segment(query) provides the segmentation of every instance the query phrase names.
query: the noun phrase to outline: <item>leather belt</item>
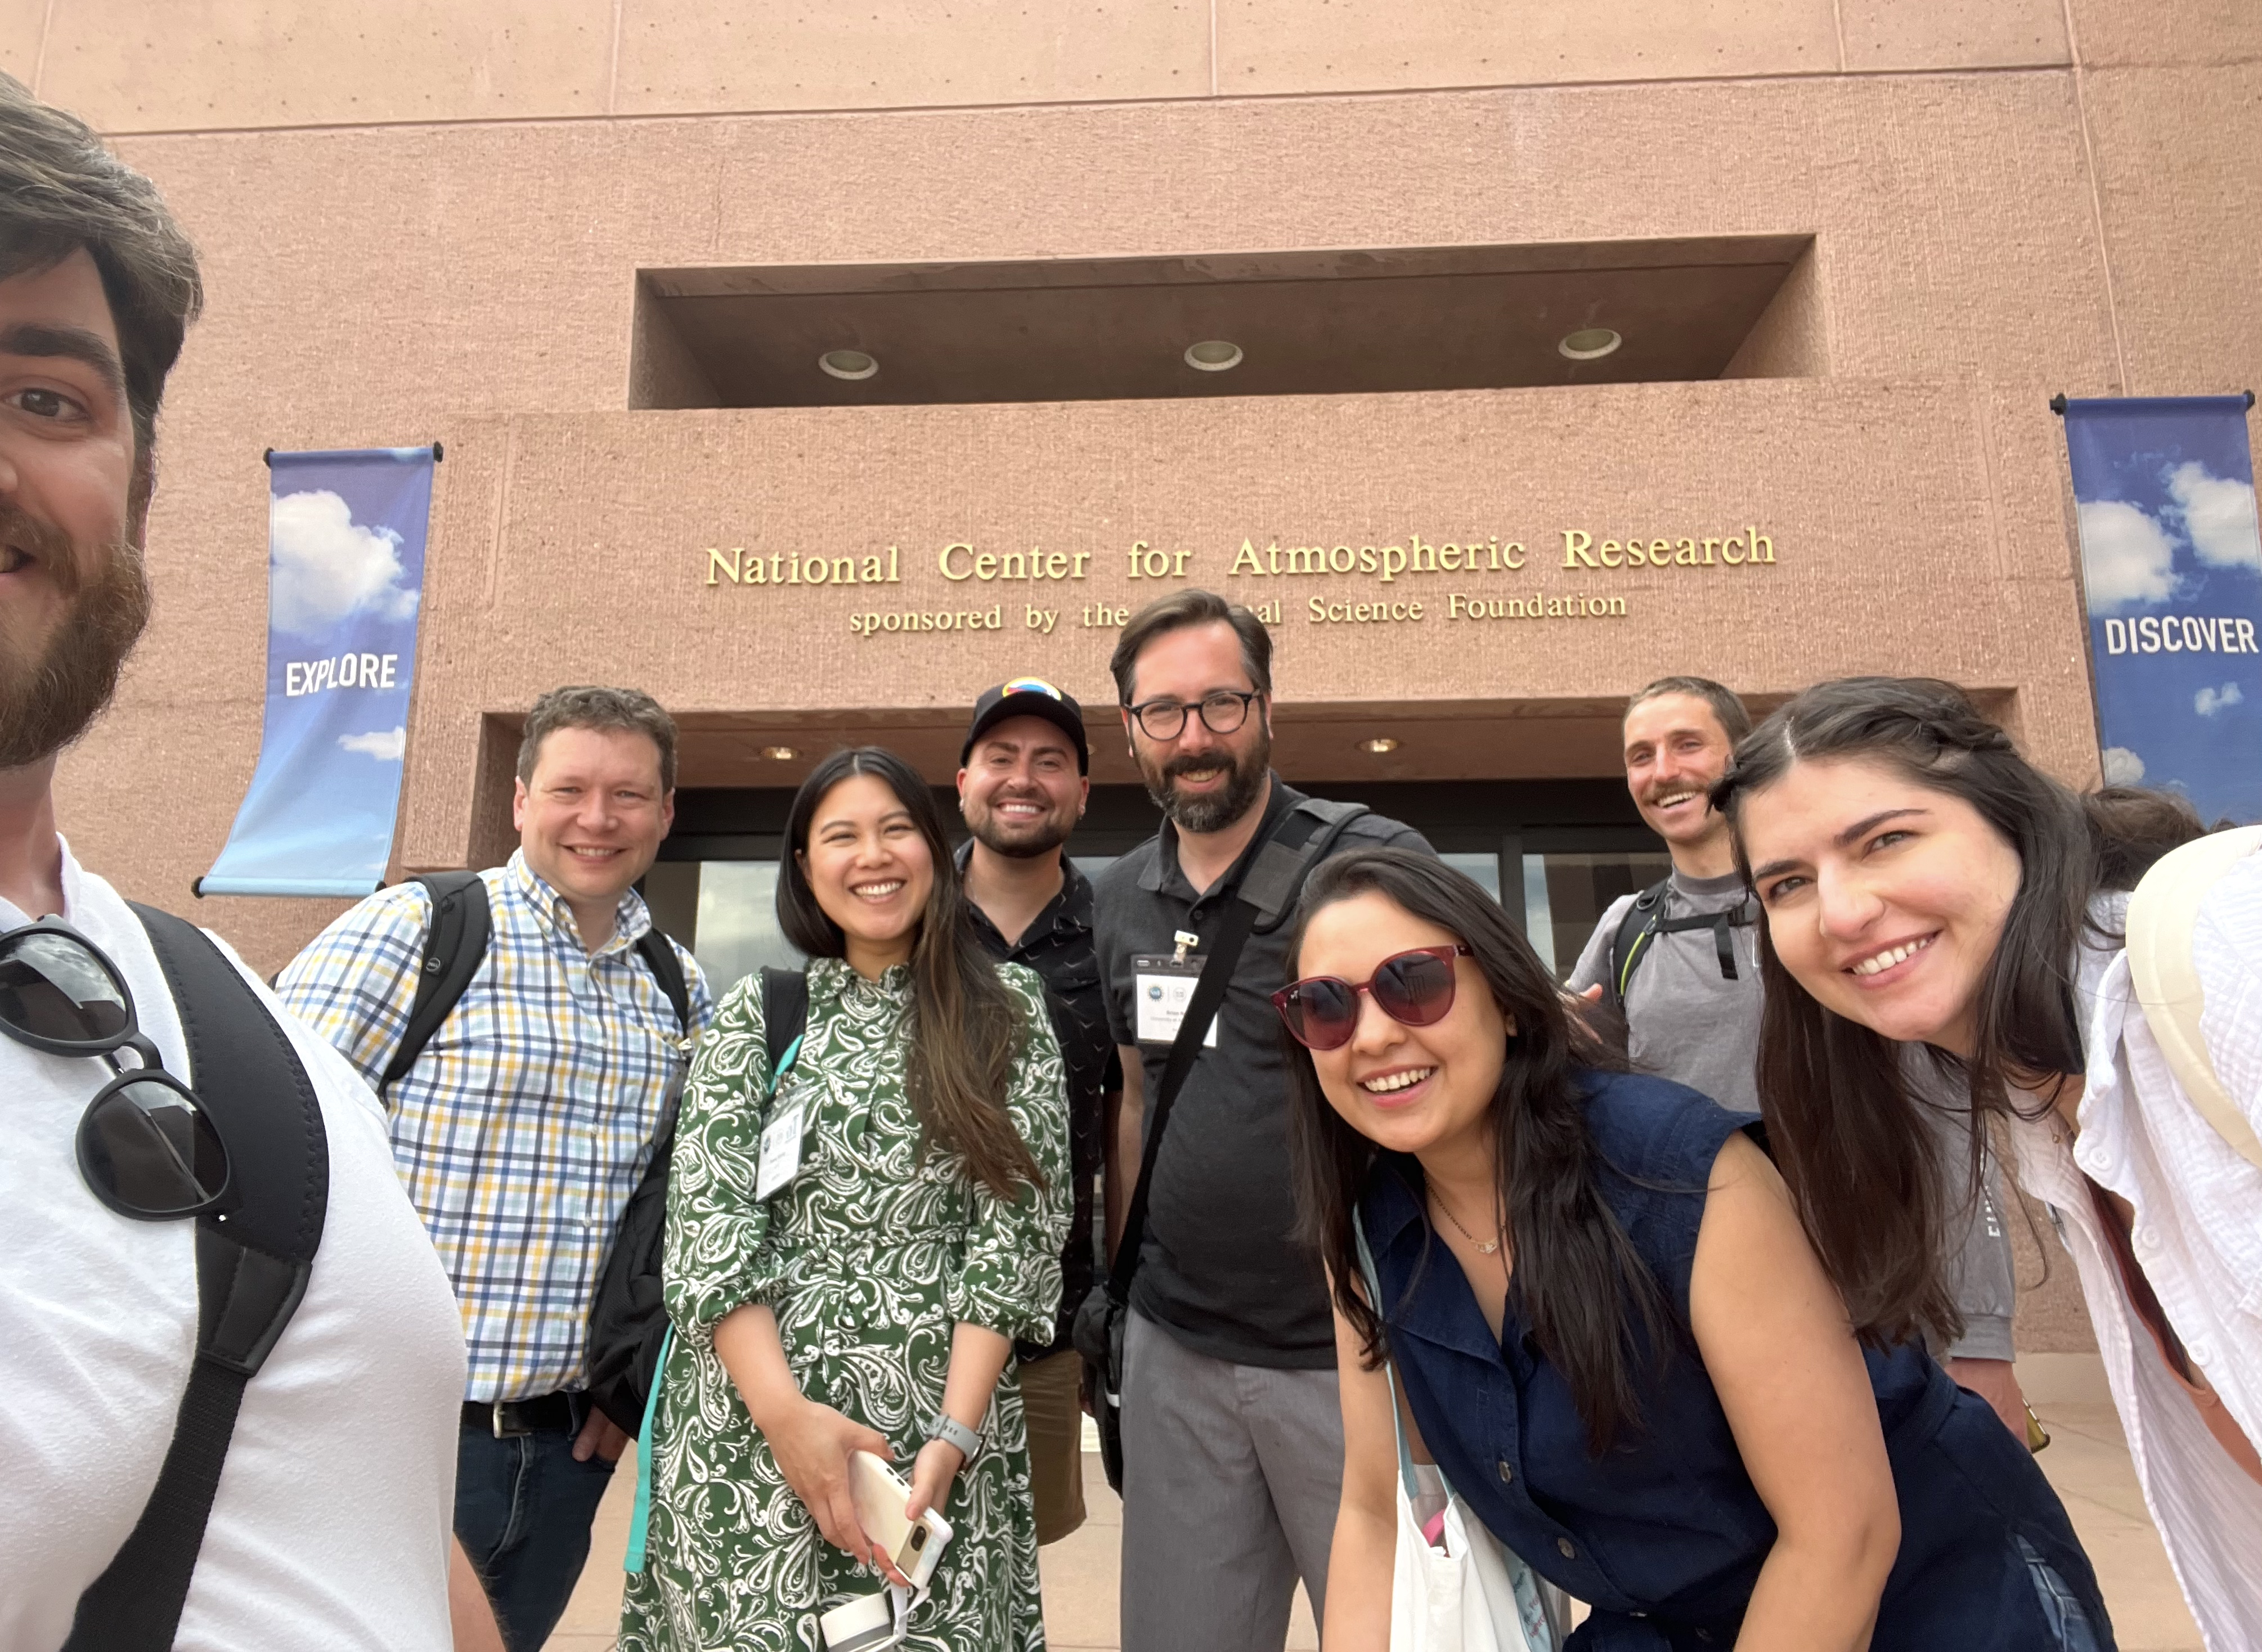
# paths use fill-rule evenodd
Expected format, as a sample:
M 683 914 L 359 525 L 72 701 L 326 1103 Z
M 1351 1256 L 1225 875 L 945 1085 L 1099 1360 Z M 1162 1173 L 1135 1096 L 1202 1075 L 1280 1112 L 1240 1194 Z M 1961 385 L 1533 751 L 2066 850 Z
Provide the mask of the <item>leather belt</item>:
M 497 1403 L 465 1401 L 461 1408 L 464 1427 L 490 1432 L 497 1439 L 523 1436 L 539 1431 L 572 1432 L 576 1426 L 574 1396 L 563 1391 L 528 1399 Z

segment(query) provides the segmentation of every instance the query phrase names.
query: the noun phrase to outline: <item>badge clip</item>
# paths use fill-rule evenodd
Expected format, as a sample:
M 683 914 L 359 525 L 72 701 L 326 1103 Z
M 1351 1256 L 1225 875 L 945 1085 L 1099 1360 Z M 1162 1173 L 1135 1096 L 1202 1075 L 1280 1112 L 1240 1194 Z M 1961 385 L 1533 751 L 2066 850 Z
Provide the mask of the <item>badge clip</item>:
M 1177 965 L 1183 965 L 1186 961 L 1186 955 L 1190 949 L 1199 945 L 1200 938 L 1198 934 L 1178 929 L 1173 934 L 1175 949 L 1172 963 Z

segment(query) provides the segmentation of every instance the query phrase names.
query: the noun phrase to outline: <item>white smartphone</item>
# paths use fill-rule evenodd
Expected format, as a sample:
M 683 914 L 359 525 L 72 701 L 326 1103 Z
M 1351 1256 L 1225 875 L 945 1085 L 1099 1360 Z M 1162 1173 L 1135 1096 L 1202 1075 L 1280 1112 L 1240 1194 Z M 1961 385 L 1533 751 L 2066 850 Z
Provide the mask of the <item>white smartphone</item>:
M 916 1588 L 927 1583 L 944 1548 L 954 1534 L 952 1527 L 940 1514 L 930 1509 L 915 1523 L 906 1519 L 910 1489 L 881 1458 L 869 1452 L 857 1451 L 851 1457 L 852 1493 L 861 1525 L 867 1537 Z

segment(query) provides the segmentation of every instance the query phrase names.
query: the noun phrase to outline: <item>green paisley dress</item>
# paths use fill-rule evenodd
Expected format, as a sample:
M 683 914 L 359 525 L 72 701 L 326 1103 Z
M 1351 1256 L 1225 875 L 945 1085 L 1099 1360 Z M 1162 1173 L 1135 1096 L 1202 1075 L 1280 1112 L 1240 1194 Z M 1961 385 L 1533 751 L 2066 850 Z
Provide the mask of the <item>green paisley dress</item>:
M 1063 1064 L 1037 975 L 1020 965 L 998 966 L 1027 1028 L 1009 1082 L 1008 1111 L 1047 1183 L 1007 1202 L 964 1175 L 956 1157 L 926 1153 L 904 1081 L 911 991 L 904 965 L 868 982 L 839 959 L 810 963 L 809 1020 L 803 1047 L 771 1103 L 758 975 L 742 981 L 725 997 L 689 1071 L 674 1147 L 665 1266 L 665 1300 L 676 1331 L 648 1447 L 655 1452 L 645 1569 L 627 1584 L 618 1647 L 627 1652 L 815 1652 L 819 1614 L 882 1583 L 825 1540 L 782 1474 L 711 1345 L 714 1324 L 742 1302 L 769 1304 L 802 1392 L 881 1432 L 906 1468 L 941 1401 L 955 1323 L 971 1321 L 1012 1338 L 1051 1336 L 1071 1191 Z M 1010 1363 L 981 1431 L 981 1448 L 959 1473 L 942 1512 L 955 1530 L 905 1643 L 924 1652 L 1035 1652 L 1044 1642 L 1025 1429 L 1016 1373 Z M 761 1130 L 772 1112 L 800 1097 L 808 1106 L 801 1172 L 765 1205 L 753 1200 Z

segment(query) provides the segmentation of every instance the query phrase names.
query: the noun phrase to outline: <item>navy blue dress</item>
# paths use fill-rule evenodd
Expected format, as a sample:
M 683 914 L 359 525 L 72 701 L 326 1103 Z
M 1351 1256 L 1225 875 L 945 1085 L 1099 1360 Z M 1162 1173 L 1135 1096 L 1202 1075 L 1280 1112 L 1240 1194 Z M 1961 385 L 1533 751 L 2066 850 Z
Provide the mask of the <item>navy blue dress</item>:
M 1390 1351 L 1422 1433 L 1451 1483 L 1486 1526 L 1544 1576 L 1596 1609 L 1568 1643 L 1579 1652 L 1703 1652 L 1731 1646 L 1776 1533 L 1691 1341 L 1643 1384 L 1643 1418 L 1596 1460 L 1563 1378 L 1539 1353 L 1511 1301 L 1496 1342 L 1456 1260 L 1431 1239 L 1415 1160 L 1387 1153 L 1378 1160 L 1360 1204 L 1385 1305 Z M 1902 1542 L 1883 1597 L 1872 1652 L 2057 1652 L 2063 1645 L 2036 1570 L 2044 1565 L 2087 1612 L 2095 1647 L 2109 1652 L 2114 1642 L 2093 1574 L 2059 1502 L 2030 1455 L 1982 1400 L 1958 1389 L 1920 1347 L 1867 1355 L 1898 1497 Z M 1644 1076 L 1588 1073 L 1588 1122 L 1605 1161 L 1602 1193 L 1687 1328 L 1691 1268 L 1710 1172 L 1728 1136 L 1757 1122 L 1675 1083 Z

